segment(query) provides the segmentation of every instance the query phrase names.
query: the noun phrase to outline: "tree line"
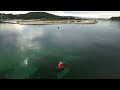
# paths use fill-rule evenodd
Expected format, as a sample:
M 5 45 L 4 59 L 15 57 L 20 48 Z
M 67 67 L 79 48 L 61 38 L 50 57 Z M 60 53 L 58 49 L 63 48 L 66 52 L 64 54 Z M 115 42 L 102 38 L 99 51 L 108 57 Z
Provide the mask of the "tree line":
M 0 18 L 3 19 L 44 19 L 42 20 L 48 19 L 52 19 L 50 20 L 55 19 L 75 19 L 75 17 L 69 16 L 59 16 L 48 13 L 44 12 L 28 12 L 30 13 L 22 14 L 15 14 L 17 15 L 12 14 L 8 14 L 0 13 Z

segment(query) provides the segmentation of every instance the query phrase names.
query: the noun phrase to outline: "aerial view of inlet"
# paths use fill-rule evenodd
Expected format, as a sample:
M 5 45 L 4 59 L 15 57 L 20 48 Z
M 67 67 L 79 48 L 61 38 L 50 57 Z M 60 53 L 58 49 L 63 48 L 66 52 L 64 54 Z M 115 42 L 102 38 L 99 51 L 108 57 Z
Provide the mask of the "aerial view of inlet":
M 0 11 L 0 79 L 120 79 L 120 21 L 120 11 Z

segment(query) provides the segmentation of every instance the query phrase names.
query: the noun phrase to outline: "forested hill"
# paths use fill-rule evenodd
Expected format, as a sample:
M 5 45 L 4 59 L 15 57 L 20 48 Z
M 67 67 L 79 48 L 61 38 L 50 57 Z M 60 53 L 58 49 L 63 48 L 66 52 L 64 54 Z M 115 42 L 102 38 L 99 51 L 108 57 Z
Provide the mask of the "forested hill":
M 110 20 L 120 20 L 120 16 L 118 17 L 111 17 Z
M 59 16 L 48 13 L 44 12 L 28 12 L 30 13 L 22 14 L 16 14 L 18 15 L 10 14 L 6 14 L 0 13 L 0 19 L 74 19 L 74 17 L 68 16 Z

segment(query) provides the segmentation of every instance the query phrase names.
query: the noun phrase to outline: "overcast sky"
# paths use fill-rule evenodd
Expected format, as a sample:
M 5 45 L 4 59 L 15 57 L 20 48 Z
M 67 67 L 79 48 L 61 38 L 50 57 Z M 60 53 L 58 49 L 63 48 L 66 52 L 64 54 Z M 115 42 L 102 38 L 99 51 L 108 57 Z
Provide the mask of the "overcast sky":
M 73 16 L 84 17 L 97 18 L 109 18 L 113 16 L 120 16 L 120 11 L 39 11 L 42 12 L 46 12 L 57 15 L 64 16 Z M 18 14 L 22 14 L 30 12 L 34 12 L 32 11 L 0 11 L 0 13 L 4 13 L 9 14 L 7 13 Z M 38 12 L 37 10 L 36 12 Z

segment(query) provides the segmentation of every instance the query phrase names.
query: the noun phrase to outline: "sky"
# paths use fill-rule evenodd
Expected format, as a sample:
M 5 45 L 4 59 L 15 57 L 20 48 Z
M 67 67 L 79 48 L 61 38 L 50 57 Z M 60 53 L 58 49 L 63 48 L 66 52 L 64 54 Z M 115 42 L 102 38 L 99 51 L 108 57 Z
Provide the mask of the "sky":
M 81 17 L 94 18 L 110 18 L 114 16 L 120 16 L 120 11 L 0 11 L 0 13 L 4 13 L 9 14 L 9 13 L 16 14 L 24 14 L 30 12 L 46 12 L 57 15 L 62 16 L 72 16 Z

